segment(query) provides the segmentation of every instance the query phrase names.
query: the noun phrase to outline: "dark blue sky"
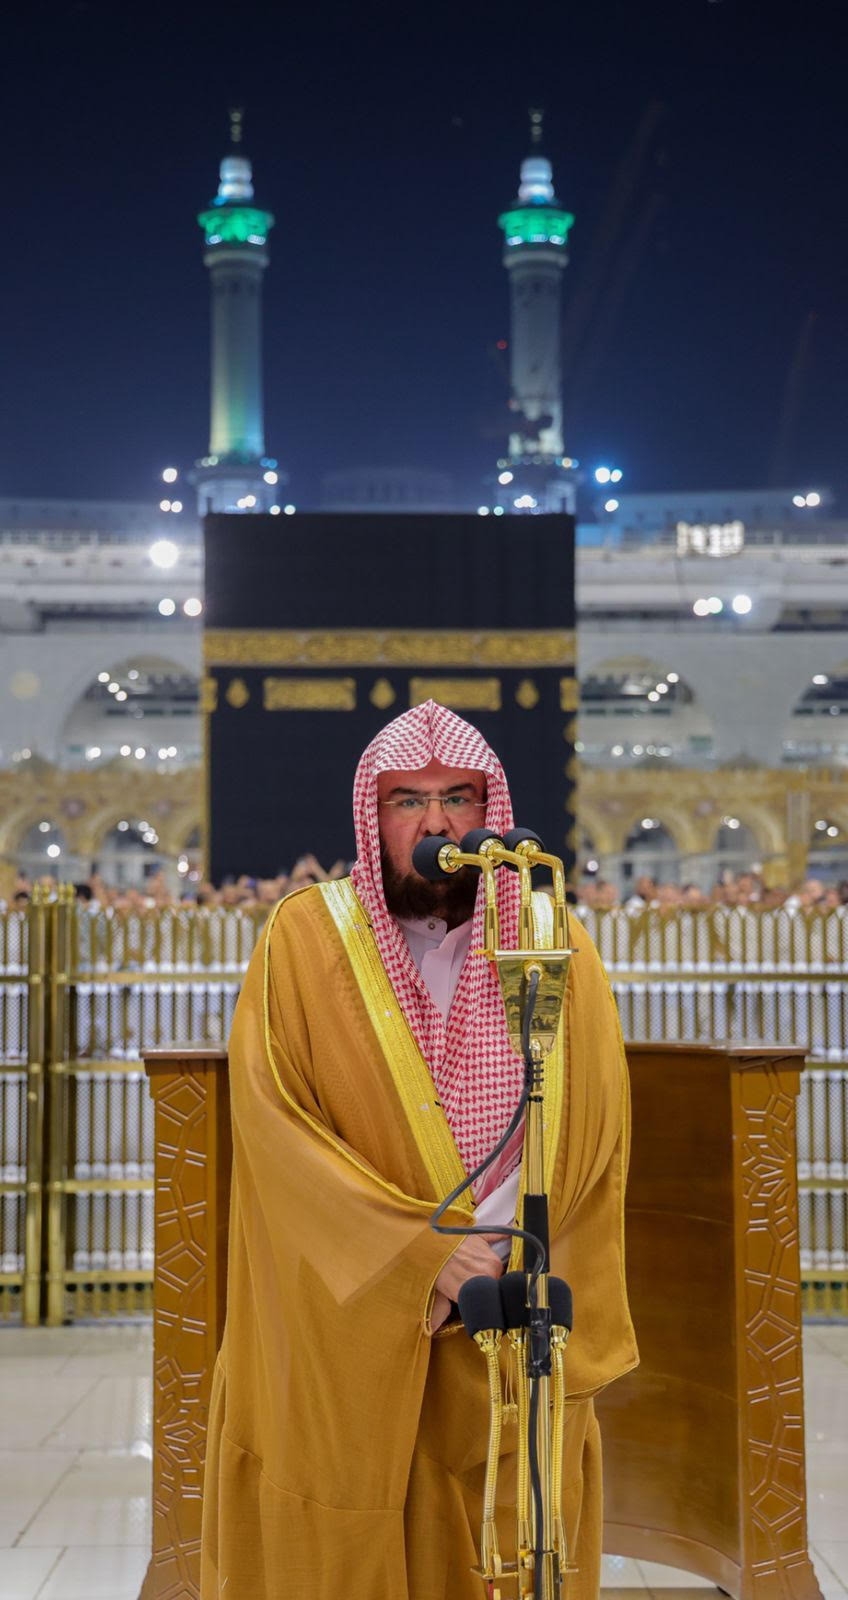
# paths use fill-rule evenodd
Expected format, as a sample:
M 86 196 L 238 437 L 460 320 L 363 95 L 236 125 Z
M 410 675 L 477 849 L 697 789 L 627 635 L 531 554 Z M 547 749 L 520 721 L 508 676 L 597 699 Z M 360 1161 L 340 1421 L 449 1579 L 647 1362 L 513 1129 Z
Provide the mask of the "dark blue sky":
M 848 139 L 838 5 L 701 0 L 333 7 L 129 7 L 92 3 L 31 5 L 26 20 L 4 24 L 4 233 L 0 335 L 0 494 L 147 497 L 165 461 L 187 466 L 208 444 L 208 292 L 195 213 L 214 193 L 231 100 L 243 103 L 259 199 L 276 213 L 266 285 L 266 446 L 291 471 L 291 497 L 308 505 L 325 470 L 359 464 L 445 465 L 469 495 L 506 442 L 506 377 L 495 347 L 509 329 L 497 216 L 515 194 L 520 160 L 528 151 L 526 106 L 542 104 L 559 199 L 576 214 L 565 281 L 567 448 L 587 463 L 615 456 L 630 488 L 717 487 L 777 482 L 848 487 L 844 433 L 848 411 L 848 232 L 844 221 Z

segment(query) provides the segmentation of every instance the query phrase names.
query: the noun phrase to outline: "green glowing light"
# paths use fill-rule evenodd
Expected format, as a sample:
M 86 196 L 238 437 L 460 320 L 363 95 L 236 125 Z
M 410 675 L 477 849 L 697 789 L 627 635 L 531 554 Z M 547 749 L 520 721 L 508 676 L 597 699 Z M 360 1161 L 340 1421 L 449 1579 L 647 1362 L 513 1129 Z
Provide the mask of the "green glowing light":
M 569 231 L 575 220 L 573 214 L 546 206 L 521 207 L 504 213 L 498 218 L 498 225 L 504 231 L 507 248 L 531 244 L 545 244 L 563 248 L 566 244 Z
M 234 207 L 209 208 L 198 215 L 198 221 L 205 232 L 207 245 L 224 244 L 264 244 L 268 233 L 275 223 L 272 213 L 257 208 L 240 206 Z

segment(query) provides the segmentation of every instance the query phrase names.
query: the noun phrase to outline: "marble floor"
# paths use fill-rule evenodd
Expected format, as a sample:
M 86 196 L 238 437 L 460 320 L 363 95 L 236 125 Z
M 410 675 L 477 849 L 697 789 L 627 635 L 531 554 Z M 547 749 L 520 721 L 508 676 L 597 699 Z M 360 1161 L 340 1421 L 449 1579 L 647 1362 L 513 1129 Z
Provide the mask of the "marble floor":
M 151 1483 L 151 1343 L 149 1326 L 116 1325 L 27 1330 L 0 1328 L 0 1600 L 137 1600 L 149 1556 Z M 825 1600 L 848 1600 L 848 1327 L 808 1326 L 805 1331 L 809 1544 Z M 688 1594 L 692 1600 L 708 1600 L 719 1593 L 710 1584 L 669 1568 L 611 1556 L 604 1558 L 605 1600 L 620 1591 L 644 1590 L 664 1600 Z

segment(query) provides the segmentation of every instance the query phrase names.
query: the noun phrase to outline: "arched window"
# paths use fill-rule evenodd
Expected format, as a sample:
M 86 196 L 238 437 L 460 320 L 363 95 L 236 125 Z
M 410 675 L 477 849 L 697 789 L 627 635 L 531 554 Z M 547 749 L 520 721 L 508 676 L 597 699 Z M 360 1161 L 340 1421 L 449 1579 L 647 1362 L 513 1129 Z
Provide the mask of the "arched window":
M 811 832 L 810 847 L 807 866 L 808 876 L 818 878 L 830 885 L 848 878 L 848 829 L 822 809 L 815 819 Z
M 694 690 L 673 666 L 646 657 L 622 656 L 598 664 L 581 674 L 579 713 L 579 751 L 589 763 L 606 766 L 654 764 L 659 765 L 675 760 L 689 764 L 711 753 L 713 746 L 712 721 L 697 702 Z
M 734 815 L 728 814 L 723 819 L 716 833 L 713 849 L 715 857 L 715 877 L 726 871 L 736 874 L 747 871 L 760 863 L 762 851 L 756 836 L 751 828 Z
M 177 863 L 177 872 L 182 883 L 189 882 L 195 884 L 201 875 L 202 859 L 202 839 L 200 825 L 195 825 L 191 830 L 186 838 L 180 851 Z
M 70 712 L 60 735 L 63 764 L 81 766 L 123 758 L 144 770 L 168 770 L 200 760 L 201 752 L 198 677 L 177 662 L 163 657 L 148 656 L 108 663 L 95 675 Z
M 784 764 L 805 764 L 812 762 L 848 764 L 848 660 L 839 666 L 814 673 L 797 700 L 785 729 L 782 756 Z
M 635 878 L 645 875 L 652 877 L 657 884 L 676 881 L 679 876 L 679 851 L 673 835 L 657 817 L 645 816 L 631 831 L 626 839 L 621 861 L 621 874 L 623 885 L 628 886 Z
M 140 887 L 162 867 L 162 860 L 158 850 L 159 839 L 156 830 L 144 819 L 122 818 L 105 836 L 98 852 L 94 870 L 100 875 L 108 886 L 121 888 Z
M 27 829 L 20 842 L 17 855 L 17 865 L 31 879 L 47 875 L 62 880 L 71 876 L 73 864 L 68 857 L 65 837 L 61 829 L 49 818 L 45 816 Z

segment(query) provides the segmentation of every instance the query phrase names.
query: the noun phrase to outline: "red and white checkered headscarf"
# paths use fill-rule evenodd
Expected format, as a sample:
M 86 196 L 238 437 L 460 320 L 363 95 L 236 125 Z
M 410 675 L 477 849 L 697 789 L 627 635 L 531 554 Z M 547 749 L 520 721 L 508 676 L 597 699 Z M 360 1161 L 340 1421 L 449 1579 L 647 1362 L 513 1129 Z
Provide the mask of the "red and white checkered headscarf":
M 480 770 L 488 780 L 485 825 L 502 834 L 514 824 L 510 796 L 501 763 L 476 728 L 431 699 L 392 720 L 368 745 L 358 766 L 354 783 L 354 814 L 358 855 L 351 874 L 358 895 L 368 913 L 382 960 L 407 1021 L 432 1074 L 444 1110 L 467 1171 L 482 1162 L 504 1130 L 518 1102 L 523 1078 L 523 1066 L 510 1047 L 498 981 L 491 964 L 478 952 L 483 943 L 484 895 L 480 885 L 473 920 L 471 944 L 445 1025 L 416 966 L 404 936 L 387 907 L 382 876 L 377 789 L 378 773 L 388 770 L 417 772 L 436 759 L 447 767 Z M 517 946 L 519 887 L 517 875 L 502 867 L 496 877 L 502 946 Z M 504 1155 L 515 1146 L 512 1166 L 520 1157 L 520 1137 Z M 498 1161 L 498 1182 L 505 1176 L 503 1157 Z M 484 1181 L 477 1198 L 490 1186 Z

